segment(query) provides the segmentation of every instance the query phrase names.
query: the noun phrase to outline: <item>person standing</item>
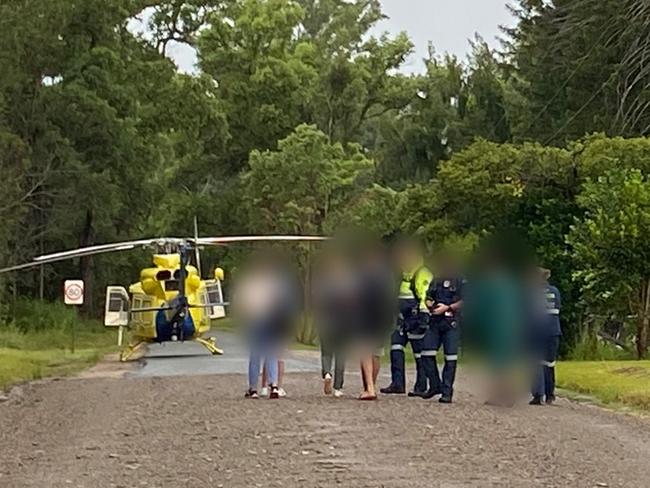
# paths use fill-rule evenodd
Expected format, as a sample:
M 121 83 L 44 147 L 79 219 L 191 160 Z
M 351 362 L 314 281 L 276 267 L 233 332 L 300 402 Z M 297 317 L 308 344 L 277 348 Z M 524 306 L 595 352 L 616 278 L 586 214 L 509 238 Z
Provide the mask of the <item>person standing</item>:
M 406 390 L 405 359 L 405 347 L 410 342 L 416 363 L 416 379 L 413 391 L 408 394 L 412 396 L 419 396 L 427 391 L 426 378 L 422 365 L 422 340 L 428 327 L 429 315 L 426 305 L 426 294 L 432 278 L 432 273 L 425 265 L 421 246 L 415 240 L 407 239 L 398 243 L 396 249 L 396 256 L 398 265 L 402 273 L 401 281 L 399 286 L 397 326 L 391 337 L 391 374 L 392 380 L 390 385 L 380 390 L 383 394 L 403 394 Z
M 298 291 L 291 277 L 290 268 L 279 255 L 270 252 L 256 254 L 239 277 L 233 296 L 233 304 L 236 317 L 246 328 L 245 332 L 250 350 L 248 376 L 248 387 L 245 397 L 254 399 L 259 398 L 258 390 L 260 369 L 263 365 L 267 372 L 269 388 L 269 398 L 276 399 L 280 397 L 279 384 L 278 357 L 290 333 L 299 309 Z
M 424 369 L 429 385 L 428 391 L 421 396 L 428 400 L 441 393 L 440 403 L 451 403 L 457 366 L 460 337 L 459 322 L 459 314 L 463 303 L 462 296 L 463 280 L 453 268 L 447 258 L 443 258 L 438 267 L 439 277 L 433 280 L 427 292 L 426 302 L 431 314 L 431 325 L 423 340 L 422 360 Z M 436 357 L 441 345 L 443 347 L 444 355 L 444 365 L 441 379 L 438 372 Z
M 358 260 L 359 264 L 360 284 L 360 325 L 358 341 L 361 357 L 360 363 L 363 387 L 363 391 L 359 397 L 360 400 L 375 400 L 377 391 L 376 387 L 384 341 L 395 319 L 395 312 L 394 299 L 396 293 L 395 278 L 386 250 L 382 243 L 370 239 L 363 246 Z
M 534 331 L 534 349 L 538 363 L 534 376 L 531 405 L 541 405 L 544 401 L 550 405 L 555 401 L 555 368 L 559 347 L 560 339 L 562 334 L 560 320 L 561 298 L 559 290 L 549 283 L 551 272 L 547 269 L 540 269 L 539 274 L 541 281 L 541 285 L 538 290 L 540 294 L 539 299 L 542 304 L 541 313 L 538 317 L 539 324 Z
M 339 249 L 329 249 L 317 265 L 313 289 L 313 302 L 315 323 L 319 334 L 321 349 L 321 362 L 324 394 L 328 395 L 332 394 L 337 398 L 343 396 L 343 390 L 346 361 L 349 350 L 354 328 L 359 321 L 359 289 L 358 274 L 345 254 Z
M 518 381 L 520 368 L 521 348 L 524 342 L 527 309 L 526 304 L 525 281 L 521 275 L 522 266 L 513 257 L 513 244 L 522 242 L 514 238 L 506 238 L 506 234 L 498 234 L 483 241 L 479 247 L 468 280 L 463 291 L 463 313 L 464 347 L 472 346 L 477 358 L 484 360 L 488 376 L 486 380 L 486 405 L 511 408 L 515 405 L 518 394 Z

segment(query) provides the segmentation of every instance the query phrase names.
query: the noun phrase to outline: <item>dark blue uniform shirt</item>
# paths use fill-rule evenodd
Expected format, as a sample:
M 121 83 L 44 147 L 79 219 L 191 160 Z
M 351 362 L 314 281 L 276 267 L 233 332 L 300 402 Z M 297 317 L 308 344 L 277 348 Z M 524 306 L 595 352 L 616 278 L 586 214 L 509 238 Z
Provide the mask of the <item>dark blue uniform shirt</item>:
M 464 283 L 464 280 L 459 278 L 436 278 L 431 283 L 427 292 L 427 301 L 434 301 L 434 307 L 438 304 L 451 305 L 462 300 L 462 291 Z M 459 313 L 449 310 L 443 315 L 447 318 L 453 319 Z
M 545 301 L 544 334 L 550 337 L 562 335 L 560 320 L 561 298 L 559 291 L 556 287 L 549 284 L 544 285 Z

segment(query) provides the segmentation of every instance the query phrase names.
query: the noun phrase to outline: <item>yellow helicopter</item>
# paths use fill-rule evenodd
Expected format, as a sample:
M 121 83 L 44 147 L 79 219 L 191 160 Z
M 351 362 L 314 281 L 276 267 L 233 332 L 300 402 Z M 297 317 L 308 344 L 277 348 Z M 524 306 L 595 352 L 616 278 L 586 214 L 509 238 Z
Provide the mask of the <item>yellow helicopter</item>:
M 153 267 L 142 269 L 139 282 L 131 284 L 128 289 L 121 286 L 107 286 L 104 319 L 104 326 L 118 329 L 118 345 L 123 346 L 124 333 L 127 329 L 131 338 L 120 354 L 120 361 L 127 361 L 146 344 L 156 343 L 192 341 L 199 343 L 214 355 L 223 354 L 223 350 L 217 348 L 215 337 L 205 337 L 211 326 L 211 320 L 225 317 L 227 304 L 224 300 L 221 284 L 225 274 L 221 268 L 216 268 L 211 279 L 202 279 L 200 269 L 200 248 L 206 246 L 222 246 L 235 243 L 256 242 L 298 242 L 321 241 L 327 238 L 311 236 L 232 236 L 226 237 L 162 238 L 123 242 L 93 246 L 36 257 L 32 262 L 1 269 L 0 274 L 34 267 L 78 257 L 130 250 L 140 247 L 153 249 Z M 195 256 L 196 266 L 190 263 L 192 252 Z

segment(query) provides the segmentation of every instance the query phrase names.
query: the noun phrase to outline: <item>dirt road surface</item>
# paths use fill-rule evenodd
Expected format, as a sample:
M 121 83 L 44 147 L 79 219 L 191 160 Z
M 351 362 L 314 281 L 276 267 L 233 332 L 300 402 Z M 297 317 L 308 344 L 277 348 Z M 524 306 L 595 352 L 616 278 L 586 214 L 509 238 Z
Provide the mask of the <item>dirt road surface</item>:
M 231 371 L 244 365 L 243 351 L 233 346 L 229 359 L 204 356 L 200 350 L 177 349 L 182 367 L 210 360 L 211 367 L 176 375 L 159 376 L 162 361 L 178 361 L 178 357 L 150 358 L 148 365 L 136 371 L 118 372 L 105 366 L 82 378 L 34 383 L 15 389 L 0 407 L 0 488 L 103 487 L 338 487 L 455 487 L 650 487 L 650 425 L 648 421 L 562 400 L 554 407 L 521 406 L 508 410 L 483 407 L 480 396 L 463 386 L 452 406 L 403 397 L 384 397 L 374 404 L 353 400 L 360 382 L 352 373 L 346 386 L 348 398 L 336 399 L 322 396 L 315 358 L 295 357 L 285 384 L 290 396 L 280 400 L 244 400 L 244 376 Z

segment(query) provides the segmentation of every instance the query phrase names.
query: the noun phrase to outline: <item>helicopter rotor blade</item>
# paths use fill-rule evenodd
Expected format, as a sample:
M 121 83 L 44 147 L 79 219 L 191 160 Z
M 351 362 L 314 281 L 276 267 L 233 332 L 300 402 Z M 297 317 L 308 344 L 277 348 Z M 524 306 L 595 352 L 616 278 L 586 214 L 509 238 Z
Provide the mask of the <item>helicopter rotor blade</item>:
M 258 235 L 256 236 L 233 236 L 200 238 L 196 236 L 192 238 L 156 238 L 97 245 L 49 254 L 36 257 L 30 262 L 4 268 L 0 268 L 0 274 L 15 271 L 32 268 L 46 264 L 62 261 L 69 259 L 113 252 L 131 250 L 137 247 L 172 244 L 192 244 L 196 246 L 224 246 L 229 244 L 251 242 L 316 242 L 329 240 L 329 237 L 290 235 Z
M 0 269 L 0 274 L 8 272 L 31 268 L 47 264 L 75 258 L 107 253 L 130 250 L 139 247 L 144 247 L 161 243 L 178 243 L 189 242 L 189 239 L 171 238 L 155 238 L 153 239 L 146 239 L 91 246 L 44 255 L 35 257 L 32 262 L 22 264 Z
M 215 237 L 204 237 L 196 239 L 195 241 L 197 245 L 225 245 L 234 243 L 253 242 L 319 242 L 329 240 L 329 237 L 315 236 L 285 235 L 270 235 L 266 236 L 262 235 L 256 236 L 237 236 Z

